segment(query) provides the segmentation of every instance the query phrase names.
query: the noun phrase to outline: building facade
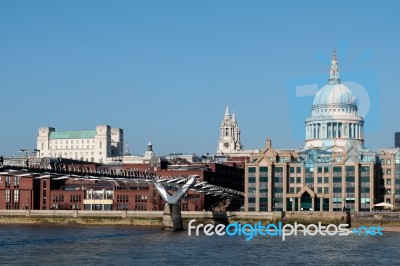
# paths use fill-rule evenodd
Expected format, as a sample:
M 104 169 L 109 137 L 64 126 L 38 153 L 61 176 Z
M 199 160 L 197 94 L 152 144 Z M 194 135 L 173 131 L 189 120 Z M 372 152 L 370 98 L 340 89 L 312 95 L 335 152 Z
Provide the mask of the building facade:
M 224 155 L 230 157 L 230 156 L 243 157 L 247 157 L 251 154 L 261 152 L 258 150 L 244 150 L 240 138 L 241 134 L 235 112 L 231 114 L 228 106 L 227 105 L 225 112 L 223 120 L 220 127 L 220 136 L 218 141 L 217 150 L 217 155 Z
M 98 125 L 95 130 L 83 131 L 58 131 L 52 127 L 43 127 L 38 130 L 37 144 L 38 156 L 43 157 L 65 158 L 100 163 L 106 163 L 108 157 L 113 158 L 123 156 L 123 130 L 119 128 L 112 128 L 107 125 Z
M 335 146 L 343 148 L 355 147 L 359 148 L 363 148 L 364 142 L 364 119 L 357 114 L 358 109 L 356 104 L 356 100 L 352 93 L 345 85 L 341 84 L 339 73 L 339 69 L 336 58 L 336 55 L 334 51 L 331 64 L 329 82 L 318 91 L 314 99 L 310 118 L 306 119 L 306 132 L 305 149 L 330 147 Z
M 397 148 L 400 148 L 400 132 L 395 132 L 395 146 L 393 147 Z
M 221 123 L 220 132 L 220 136 L 217 149 L 217 154 L 228 154 L 240 151 L 242 147 L 240 139 L 240 131 L 236 117 L 235 111 L 231 116 L 229 108 L 227 105 L 225 112 L 223 120 Z
M 341 211 L 346 208 L 355 211 L 371 211 L 376 203 L 385 202 L 391 204 L 396 208 L 400 208 L 400 149 L 364 149 L 363 118 L 358 115 L 356 101 L 350 90 L 340 82 L 339 73 L 335 52 L 331 63 L 329 83 L 320 89 L 315 96 L 310 117 L 305 120 L 306 131 L 305 148 L 296 150 L 272 149 L 271 140 L 267 140 L 265 147 L 260 153 L 252 156 L 246 165 L 245 174 L 245 211 L 299 211 L 303 210 L 324 211 Z

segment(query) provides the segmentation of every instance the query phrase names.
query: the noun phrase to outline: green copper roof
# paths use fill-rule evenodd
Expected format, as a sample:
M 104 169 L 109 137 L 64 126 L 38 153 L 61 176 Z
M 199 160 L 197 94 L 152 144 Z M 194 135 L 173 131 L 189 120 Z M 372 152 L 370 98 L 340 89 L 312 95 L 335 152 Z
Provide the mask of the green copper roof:
M 51 132 L 50 135 L 50 139 L 88 139 L 95 138 L 96 131 L 58 131 L 56 132 Z

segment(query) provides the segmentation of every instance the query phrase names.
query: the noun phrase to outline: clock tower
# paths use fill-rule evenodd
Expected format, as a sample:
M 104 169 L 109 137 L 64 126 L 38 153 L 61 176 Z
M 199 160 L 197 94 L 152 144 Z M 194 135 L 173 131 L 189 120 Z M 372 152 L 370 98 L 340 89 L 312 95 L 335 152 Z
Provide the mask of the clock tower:
M 218 144 L 217 154 L 230 154 L 242 150 L 242 146 L 240 140 L 240 131 L 236 117 L 234 111 L 231 116 L 229 108 L 227 105 L 225 112 L 224 118 L 221 124 L 220 136 Z

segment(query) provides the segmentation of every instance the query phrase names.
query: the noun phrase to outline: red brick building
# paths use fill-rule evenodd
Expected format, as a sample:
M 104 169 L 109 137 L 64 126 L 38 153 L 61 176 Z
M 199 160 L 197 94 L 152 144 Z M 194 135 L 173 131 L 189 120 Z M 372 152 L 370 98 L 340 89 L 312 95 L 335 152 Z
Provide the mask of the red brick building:
M 163 210 L 165 203 L 152 184 L 115 181 L 74 180 L 70 179 L 55 180 L 48 177 L 39 179 L 35 179 L 30 173 L 18 171 L 0 175 L 0 209 L 69 209 L 92 210 Z M 210 163 L 205 164 L 170 165 L 165 169 L 151 167 L 150 164 L 141 164 L 106 166 L 97 167 L 100 169 L 112 169 L 116 171 L 132 169 L 143 172 L 154 173 L 163 178 L 174 177 L 186 177 L 192 175 L 197 175 L 203 180 L 213 184 L 242 191 L 244 186 L 243 169 L 227 165 Z M 219 198 L 195 192 L 189 190 L 181 201 L 181 210 L 193 211 L 207 210 L 217 202 Z M 168 188 L 172 194 L 177 189 L 172 186 Z

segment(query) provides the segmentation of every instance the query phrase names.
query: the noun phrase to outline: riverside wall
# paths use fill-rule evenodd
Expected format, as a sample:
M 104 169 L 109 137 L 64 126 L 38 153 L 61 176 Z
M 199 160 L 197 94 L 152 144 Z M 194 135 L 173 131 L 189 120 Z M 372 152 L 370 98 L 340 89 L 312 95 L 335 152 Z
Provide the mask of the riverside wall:
M 128 225 L 151 226 L 162 226 L 162 221 L 163 211 L 95 211 L 73 210 L 0 210 L 0 224 L 71 224 L 94 225 Z M 197 224 L 204 223 L 222 223 L 226 224 L 236 222 L 253 224 L 260 221 L 263 224 L 276 223 L 280 222 L 287 223 L 318 224 L 319 221 L 323 224 L 337 224 L 346 223 L 346 213 L 342 212 L 238 212 L 182 211 L 182 215 L 183 223 L 185 227 L 190 220 L 195 219 Z M 394 212 L 373 212 L 369 213 L 351 213 L 352 226 L 371 225 L 400 226 L 400 213 Z

